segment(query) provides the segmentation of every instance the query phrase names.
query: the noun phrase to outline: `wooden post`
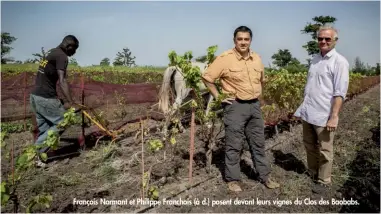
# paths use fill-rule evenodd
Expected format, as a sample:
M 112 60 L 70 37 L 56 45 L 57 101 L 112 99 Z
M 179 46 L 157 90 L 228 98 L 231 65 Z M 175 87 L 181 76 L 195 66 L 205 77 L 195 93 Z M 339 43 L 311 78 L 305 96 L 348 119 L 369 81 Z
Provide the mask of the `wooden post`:
M 82 131 L 81 136 L 82 134 L 81 139 L 82 137 L 80 144 L 81 148 L 84 144 L 85 146 L 85 124 L 84 120 L 85 116 L 83 112 L 82 113 Z M 81 73 L 81 105 L 84 106 L 84 101 L 85 97 L 84 90 L 84 76 L 82 71 Z
M 26 95 L 27 79 L 27 72 L 24 72 L 24 131 L 28 130 L 27 129 L 26 124 Z
M 194 144 L 195 126 L 195 111 L 194 107 L 192 107 L 191 122 L 190 140 L 190 147 L 189 151 L 190 155 L 189 160 L 189 183 L 192 184 L 192 170 L 193 172 L 192 166 L 193 162 Z
M 145 192 L 144 183 L 144 131 L 142 118 L 140 118 L 141 134 L 141 138 L 142 148 L 141 146 L 142 152 L 142 188 L 141 197 L 143 201 L 144 199 L 144 190 Z
M 14 160 L 15 162 L 14 153 L 14 141 L 12 141 L 12 146 L 11 157 L 12 173 L 12 185 L 15 185 L 15 167 L 14 167 L 15 165 Z M 18 208 L 17 195 L 13 200 L 14 203 L 13 204 L 14 213 L 17 213 L 18 212 Z
M 275 127 L 275 134 L 278 135 L 279 133 L 278 127 L 278 123 L 276 123 L 274 129 Z

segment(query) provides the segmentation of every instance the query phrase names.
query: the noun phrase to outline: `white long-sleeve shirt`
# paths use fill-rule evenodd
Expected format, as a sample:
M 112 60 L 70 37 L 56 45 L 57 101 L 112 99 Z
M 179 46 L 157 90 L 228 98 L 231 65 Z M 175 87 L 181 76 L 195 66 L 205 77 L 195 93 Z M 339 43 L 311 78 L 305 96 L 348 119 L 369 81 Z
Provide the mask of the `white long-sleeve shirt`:
M 334 49 L 330 50 L 323 58 L 320 53 L 313 57 L 308 73 L 307 81 L 304 92 L 304 99 L 302 103 L 296 111 L 294 115 L 311 124 L 324 127 L 329 119 L 333 102 L 335 96 L 341 96 L 345 100 L 349 85 L 349 64 L 345 57 L 340 54 Z

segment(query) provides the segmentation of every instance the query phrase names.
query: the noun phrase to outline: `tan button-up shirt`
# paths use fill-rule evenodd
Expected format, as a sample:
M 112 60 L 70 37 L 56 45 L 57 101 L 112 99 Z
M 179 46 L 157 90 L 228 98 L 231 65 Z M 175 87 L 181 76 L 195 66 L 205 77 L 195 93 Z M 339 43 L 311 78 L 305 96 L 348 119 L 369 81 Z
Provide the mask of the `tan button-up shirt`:
M 250 55 L 245 59 L 234 48 L 224 52 L 220 55 L 216 57 L 212 64 L 208 67 L 202 77 L 207 81 L 213 83 L 218 79 L 220 79 L 222 89 L 222 93 L 231 94 L 230 98 L 231 97 L 237 98 L 243 100 L 249 100 L 258 98 L 262 92 L 262 83 L 264 80 L 264 66 L 260 57 L 257 53 L 250 51 Z

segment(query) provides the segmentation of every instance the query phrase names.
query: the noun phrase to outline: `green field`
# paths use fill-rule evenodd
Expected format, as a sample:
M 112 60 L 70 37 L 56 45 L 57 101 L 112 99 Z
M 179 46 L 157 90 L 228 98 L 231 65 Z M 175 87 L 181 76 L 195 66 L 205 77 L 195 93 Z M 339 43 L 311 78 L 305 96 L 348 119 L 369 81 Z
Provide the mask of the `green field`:
M 276 70 L 267 68 L 265 74 L 267 81 L 265 85 L 261 99 L 264 99 L 263 111 L 265 119 L 271 123 L 279 120 L 279 118 L 284 117 L 290 113 L 295 111 L 302 101 L 304 88 L 307 77 L 307 70 L 305 66 L 290 66 L 285 69 Z M 108 83 L 125 85 L 129 84 L 144 83 L 154 83 L 161 84 L 165 68 L 151 67 L 131 67 L 121 66 L 117 67 L 107 66 L 100 66 L 80 67 L 70 65 L 68 69 L 69 71 L 69 82 L 78 81 L 78 75 L 83 75 L 90 80 Z M 348 97 L 353 96 L 380 82 L 379 76 L 365 76 L 358 73 L 350 72 L 350 82 L 348 92 Z M 38 64 L 27 64 L 9 65 L 2 66 L 2 79 L 5 80 L 19 74 L 27 72 L 36 73 Z
M 164 67 L 143 66 L 139 67 L 113 66 L 89 66 L 83 67 L 71 65 L 68 65 L 68 70 L 75 73 L 82 72 L 105 72 L 103 71 L 112 72 L 164 72 L 165 68 L 166 67 Z M 1 72 L 12 73 L 32 72 L 36 72 L 38 68 L 38 64 L 2 64 L 1 67 Z

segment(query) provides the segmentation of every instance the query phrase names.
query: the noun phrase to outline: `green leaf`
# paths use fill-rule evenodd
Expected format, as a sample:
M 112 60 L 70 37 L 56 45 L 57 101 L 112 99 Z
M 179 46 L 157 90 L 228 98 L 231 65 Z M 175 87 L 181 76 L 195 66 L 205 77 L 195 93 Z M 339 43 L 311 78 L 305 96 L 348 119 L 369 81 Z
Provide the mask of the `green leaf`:
M 28 154 L 26 153 L 24 153 L 20 155 L 17 159 L 16 164 L 21 166 L 25 165 L 28 159 Z
M 176 139 L 173 137 L 171 137 L 170 141 L 172 145 L 176 144 Z
M 8 202 L 10 197 L 9 194 L 3 193 L 1 193 L 1 200 L 2 206 L 5 206 Z
M 2 206 L 5 206 L 8 201 L 10 197 L 6 182 L 2 181 L 1 186 L 1 200 Z
M 53 197 L 51 195 L 47 194 L 41 194 L 34 197 L 30 200 L 26 209 L 27 214 L 28 213 L 31 213 L 32 209 L 37 205 L 40 205 L 46 207 L 44 208 L 49 208 L 52 201 L 53 201 Z
M 40 157 L 43 161 L 45 161 L 49 158 L 48 157 L 46 153 L 42 153 L 41 152 Z

